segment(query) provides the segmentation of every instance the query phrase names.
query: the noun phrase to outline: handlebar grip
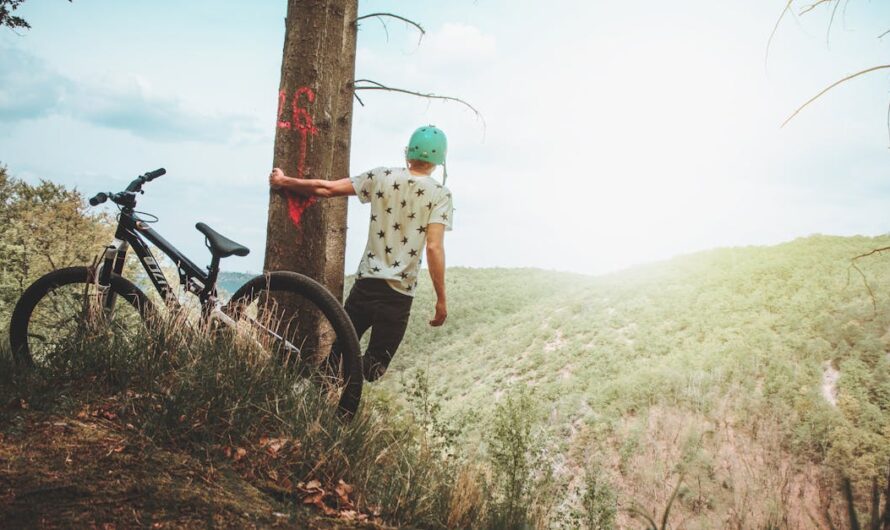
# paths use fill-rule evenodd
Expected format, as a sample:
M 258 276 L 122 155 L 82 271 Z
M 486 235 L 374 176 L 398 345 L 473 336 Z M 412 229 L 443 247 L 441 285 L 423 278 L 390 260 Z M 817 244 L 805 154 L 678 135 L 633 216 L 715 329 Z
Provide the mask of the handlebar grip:
M 96 206 L 103 203 L 107 201 L 108 197 L 107 193 L 101 192 L 89 199 L 89 204 L 92 206 Z
M 166 174 L 166 168 L 160 168 L 146 173 L 144 176 L 147 182 Z

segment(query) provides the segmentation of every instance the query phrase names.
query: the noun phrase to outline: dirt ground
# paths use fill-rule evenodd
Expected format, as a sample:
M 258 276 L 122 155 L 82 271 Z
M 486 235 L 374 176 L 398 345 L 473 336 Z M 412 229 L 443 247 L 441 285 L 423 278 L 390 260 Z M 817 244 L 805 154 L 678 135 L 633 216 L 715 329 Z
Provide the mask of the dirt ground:
M 381 528 L 371 524 L 357 524 L 323 518 L 287 499 L 279 499 L 250 485 L 228 469 L 207 467 L 190 456 L 157 448 L 130 427 L 99 417 L 70 417 L 34 412 L 13 404 L 15 410 L 0 416 L 0 528 L 205 528 Z

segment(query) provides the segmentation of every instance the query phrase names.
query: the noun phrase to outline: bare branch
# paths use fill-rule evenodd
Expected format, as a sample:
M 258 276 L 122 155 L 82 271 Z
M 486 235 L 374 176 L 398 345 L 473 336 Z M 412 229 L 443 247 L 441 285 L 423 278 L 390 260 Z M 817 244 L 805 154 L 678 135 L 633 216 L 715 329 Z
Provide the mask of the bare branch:
M 860 276 L 872 302 L 874 314 L 877 314 L 877 306 L 876 297 L 873 290 L 868 282 L 867 278 L 863 271 L 858 266 L 857 261 L 867 257 L 885 252 L 890 251 L 890 246 L 873 249 L 866 253 L 853 257 L 850 261 L 850 265 L 847 272 L 847 286 L 850 282 L 850 273 L 851 269 L 856 271 Z
M 813 10 L 820 5 L 831 2 L 836 0 L 818 0 L 801 10 L 799 14 L 803 15 Z
M 872 67 L 850 75 L 837 81 L 821 91 L 797 109 L 782 123 L 782 128 L 786 125 L 805 108 L 826 93 L 839 85 L 855 78 L 878 70 L 890 68 L 890 64 L 886 64 Z
M 418 42 L 421 40 L 426 33 L 425 29 L 418 23 L 412 20 L 392 13 L 384 12 L 373 13 L 357 17 L 355 20 L 356 23 L 362 20 L 372 18 L 378 18 L 383 25 L 387 35 L 387 41 L 388 39 L 388 31 L 384 19 L 386 17 L 394 18 L 402 21 L 416 28 L 420 32 L 420 36 Z
M 791 9 L 794 0 L 788 0 L 783 10 L 776 21 L 767 42 L 766 50 L 765 55 L 765 64 L 768 62 L 769 52 L 772 42 L 778 30 L 780 24 L 783 19 Z
M 829 46 L 831 30 L 839 7 L 841 6 L 840 0 L 836 0 L 836 2 L 832 11 L 829 22 L 826 32 L 826 45 Z
M 829 22 L 826 31 L 826 45 L 829 46 L 831 31 L 837 12 L 841 5 L 840 0 L 817 0 L 803 9 L 799 14 L 802 16 L 812 11 L 819 6 L 824 4 L 833 2 L 835 3 L 831 13 Z
M 431 93 L 423 93 L 410 90 L 387 86 L 375 81 L 367 79 L 359 79 L 354 82 L 354 91 L 365 90 L 378 90 L 401 93 L 425 98 L 433 100 L 438 100 L 449 101 L 459 103 L 470 109 L 475 115 L 479 119 L 483 122 L 483 127 L 485 127 L 485 120 L 483 115 L 472 105 L 463 99 L 455 97 L 438 95 Z M 365 86 L 359 86 L 359 83 L 365 83 Z
M 878 36 L 879 39 L 881 39 L 889 34 L 890 34 L 890 30 L 888 30 L 883 33 L 879 35 Z
M 389 43 L 390 39 L 389 33 L 388 31 L 388 27 L 383 17 L 378 17 L 377 19 L 381 24 L 381 25 L 384 30 L 386 38 L 386 42 Z M 419 46 L 420 40 L 420 39 L 419 39 L 418 44 Z M 421 33 L 421 37 L 422 39 L 422 35 Z
M 884 247 L 874 249 L 866 253 L 856 256 L 850 260 L 854 262 L 860 259 L 888 251 L 890 251 L 890 246 Z
M 855 258 L 851 262 L 847 272 L 847 286 L 849 286 L 850 280 L 850 273 L 851 269 L 856 271 L 859 274 L 871 300 L 873 307 L 873 313 L 877 315 L 877 307 L 876 298 L 874 292 L 869 283 L 864 273 L 855 262 Z

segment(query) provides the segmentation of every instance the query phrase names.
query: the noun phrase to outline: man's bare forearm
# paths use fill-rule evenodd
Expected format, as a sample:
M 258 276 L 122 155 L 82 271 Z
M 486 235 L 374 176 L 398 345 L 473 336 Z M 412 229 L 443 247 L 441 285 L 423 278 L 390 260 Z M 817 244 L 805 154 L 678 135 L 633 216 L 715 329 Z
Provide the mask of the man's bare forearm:
M 330 187 L 330 182 L 322 179 L 304 179 L 288 177 L 283 177 L 278 182 L 279 188 L 302 195 L 309 196 L 318 196 L 323 197 L 327 195 Z
M 445 254 L 444 247 L 427 247 L 427 254 L 428 264 L 430 276 L 439 302 L 445 302 L 446 298 L 445 279 Z
M 274 168 L 269 177 L 269 181 L 270 185 L 273 189 L 296 193 L 305 196 L 327 198 L 354 195 L 355 191 L 352 183 L 349 178 L 342 178 L 334 181 L 318 179 L 308 179 L 287 177 L 280 168 Z

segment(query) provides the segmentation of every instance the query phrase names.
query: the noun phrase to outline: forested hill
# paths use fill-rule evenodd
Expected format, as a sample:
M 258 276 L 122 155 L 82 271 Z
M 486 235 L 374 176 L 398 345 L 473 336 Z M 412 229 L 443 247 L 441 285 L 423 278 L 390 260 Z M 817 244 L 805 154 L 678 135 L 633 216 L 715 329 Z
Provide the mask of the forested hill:
M 255 276 L 255 274 L 249 273 L 221 271 L 219 275 L 217 283 L 218 288 L 224 296 L 228 297 L 249 280 Z
M 890 356 L 890 255 L 875 255 L 857 262 L 862 273 L 850 267 L 852 257 L 890 244 L 890 238 L 812 236 L 776 246 L 717 249 L 598 277 L 527 269 L 448 269 L 449 322 L 441 329 L 427 326 L 435 304 L 429 279 L 423 277 L 406 337 L 388 374 L 379 383 L 366 385 L 365 405 L 387 417 L 387 424 L 408 409 L 420 426 L 460 455 L 474 455 L 488 462 L 497 491 L 509 491 L 511 505 L 547 508 L 538 518 L 568 527 L 638 527 L 630 509 L 638 505 L 658 521 L 673 492 L 677 492 L 669 519 L 685 528 L 828 528 L 827 512 L 842 523 L 844 504 L 838 497 L 840 475 L 851 476 L 858 499 L 869 499 L 870 478 L 885 473 L 890 456 Z M 248 275 L 225 275 L 223 289 L 232 292 Z
M 601 277 L 515 269 L 448 269 L 449 321 L 437 330 L 426 325 L 434 306 L 429 281 L 424 282 L 416 300 L 408 333 L 389 374 L 374 391 L 400 395 L 422 370 L 454 424 L 481 424 L 506 394 L 532 394 L 536 421 L 546 428 L 551 450 L 558 454 L 556 470 L 568 479 L 592 468 L 624 498 L 666 500 L 684 470 L 681 507 L 705 527 L 733 519 L 744 527 L 782 517 L 803 523 L 807 509 L 820 514 L 819 495 L 835 476 L 812 464 L 827 463 L 860 479 L 879 473 L 889 459 L 890 366 L 887 331 L 890 320 L 890 256 L 877 255 L 858 262 L 874 293 L 877 312 L 858 272 L 849 268 L 851 257 L 890 244 L 890 238 L 812 236 L 777 246 L 722 249 L 694 254 Z

